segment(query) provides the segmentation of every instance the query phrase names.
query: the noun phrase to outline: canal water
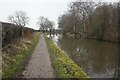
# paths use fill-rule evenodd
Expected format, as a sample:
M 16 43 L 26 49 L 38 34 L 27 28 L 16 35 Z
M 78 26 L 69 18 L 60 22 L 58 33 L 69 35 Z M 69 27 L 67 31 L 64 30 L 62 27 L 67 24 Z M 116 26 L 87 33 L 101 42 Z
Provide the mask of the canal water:
M 87 73 L 90 77 L 95 78 L 111 78 L 116 76 L 118 64 L 117 65 L 118 61 L 118 44 L 109 42 L 102 41 L 90 39 L 77 38 L 73 38 L 57 34 L 55 35 L 48 35 L 48 37 L 52 39 L 58 47 L 59 47 L 66 52 L 64 53 L 67 54 L 79 67 L 83 69 L 83 71 Z

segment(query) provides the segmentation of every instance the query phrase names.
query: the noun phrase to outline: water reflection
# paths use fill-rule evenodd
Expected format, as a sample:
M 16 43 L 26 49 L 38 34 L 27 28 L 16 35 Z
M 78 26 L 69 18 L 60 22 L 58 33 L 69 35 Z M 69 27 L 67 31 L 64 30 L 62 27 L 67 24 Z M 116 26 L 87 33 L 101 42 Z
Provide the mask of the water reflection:
M 114 43 L 105 42 L 103 41 L 99 41 L 95 40 L 78 38 L 76 39 L 65 36 L 55 35 L 49 35 L 50 38 L 54 40 L 56 44 L 64 50 L 69 56 L 70 57 L 74 60 L 74 62 L 78 64 L 86 73 L 92 77 L 101 77 L 99 78 L 106 77 L 114 77 L 115 70 L 117 65 L 117 57 L 118 49 L 118 45 Z

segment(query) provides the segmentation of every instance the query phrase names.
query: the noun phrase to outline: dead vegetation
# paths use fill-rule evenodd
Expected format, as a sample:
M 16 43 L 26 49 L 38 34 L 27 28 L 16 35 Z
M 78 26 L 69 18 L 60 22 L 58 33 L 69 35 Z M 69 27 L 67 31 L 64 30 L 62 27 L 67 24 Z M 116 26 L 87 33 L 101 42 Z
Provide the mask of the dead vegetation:
M 33 29 L 27 28 L 23 28 L 23 29 L 22 31 L 20 26 L 13 25 L 15 24 L 6 23 L 2 23 L 2 32 L 3 30 L 2 37 L 2 44 L 3 42 L 2 47 L 3 47 L 2 50 L 2 60 L 3 58 L 2 65 L 3 69 L 2 71 L 3 77 L 8 77 L 6 78 L 10 77 L 15 76 L 15 75 L 20 69 L 21 67 L 22 69 L 22 65 L 21 65 L 23 61 L 25 61 L 27 57 L 29 57 L 30 54 L 36 45 L 38 41 L 38 39 L 39 33 L 34 31 Z

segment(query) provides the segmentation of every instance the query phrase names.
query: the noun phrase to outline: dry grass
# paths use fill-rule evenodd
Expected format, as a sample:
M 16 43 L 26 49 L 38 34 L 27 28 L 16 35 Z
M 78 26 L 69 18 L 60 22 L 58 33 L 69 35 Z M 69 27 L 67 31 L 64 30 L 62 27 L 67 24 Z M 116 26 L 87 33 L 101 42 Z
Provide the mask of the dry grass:
M 3 53 L 2 58 L 3 56 L 3 63 L 2 61 L 3 65 L 2 65 L 3 67 L 3 71 L 2 75 L 3 73 L 3 78 L 7 78 L 15 76 L 22 68 L 23 67 L 22 63 L 29 57 L 29 54 L 30 56 L 34 48 L 37 44 L 39 40 L 39 33 L 35 33 L 31 35 L 33 36 L 28 42 L 28 38 L 26 39 L 27 38 L 22 38 L 15 41 L 17 42 L 12 42 L 14 43 L 10 44 L 3 49 Z

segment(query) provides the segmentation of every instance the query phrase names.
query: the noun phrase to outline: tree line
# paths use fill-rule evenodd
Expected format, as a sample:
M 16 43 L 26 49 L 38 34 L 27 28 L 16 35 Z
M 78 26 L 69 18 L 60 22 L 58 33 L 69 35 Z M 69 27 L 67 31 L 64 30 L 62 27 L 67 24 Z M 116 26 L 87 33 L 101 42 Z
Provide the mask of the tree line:
M 37 31 L 35 30 L 30 28 L 24 27 L 29 23 L 30 19 L 27 14 L 26 12 L 22 11 L 17 11 L 15 12 L 11 15 L 8 16 L 8 20 L 10 23 L 1 22 L 0 24 L 2 24 L 2 44 L 3 42 L 2 47 L 3 47 L 8 44 L 12 42 L 13 40 L 18 38 L 23 37 L 23 38 L 27 36 L 29 38 L 33 32 Z M 47 31 L 48 29 L 52 29 L 54 31 L 53 25 L 54 27 L 54 22 L 49 20 L 48 18 L 43 18 L 45 17 L 41 16 L 38 18 L 38 22 L 37 23 L 40 28 L 39 29 L 39 30 L 44 32 L 45 30 Z
M 71 34 L 75 36 L 78 35 L 76 36 L 82 37 L 86 37 L 100 39 L 106 39 L 110 40 L 118 38 L 118 21 L 119 17 L 118 13 L 120 9 L 120 2 L 113 3 L 113 2 L 110 3 L 106 2 L 108 3 L 102 2 L 83 2 L 80 0 L 76 2 L 71 2 L 69 5 L 69 9 L 63 14 L 59 16 L 58 20 L 58 24 L 59 26 L 57 27 L 61 28 L 63 33 L 66 34 Z
M 83 2 L 80 0 L 79 1 L 73 2 L 72 2 L 68 5 L 69 7 L 69 9 L 63 14 L 58 17 L 58 27 L 61 32 L 61 29 L 63 34 L 64 34 L 76 36 L 81 37 L 93 38 L 105 40 L 114 41 L 116 42 L 118 39 L 120 42 L 120 35 L 119 37 L 118 32 L 120 28 L 118 27 L 119 25 L 120 17 L 119 13 L 120 9 L 120 2 L 106 2 L 108 3 L 102 2 Z M 9 16 L 8 19 L 11 22 L 17 25 L 25 27 L 24 26 L 29 23 L 30 18 L 28 17 L 26 12 L 22 11 L 16 11 L 14 14 Z M 54 22 L 45 17 L 41 16 L 40 16 L 37 23 L 40 28 L 38 29 L 43 32 L 48 32 L 48 31 L 52 32 L 56 31 L 53 26 L 54 26 Z
M 22 27 L 26 26 L 29 22 L 30 20 L 30 18 L 28 17 L 26 12 L 22 11 L 17 11 L 12 15 L 8 16 L 8 21 L 16 25 L 18 25 Z M 42 16 L 41 15 L 38 19 L 38 22 L 37 23 L 40 28 L 39 29 L 40 31 L 51 30 L 53 29 L 54 23 L 54 22 L 49 20 L 49 19 Z

